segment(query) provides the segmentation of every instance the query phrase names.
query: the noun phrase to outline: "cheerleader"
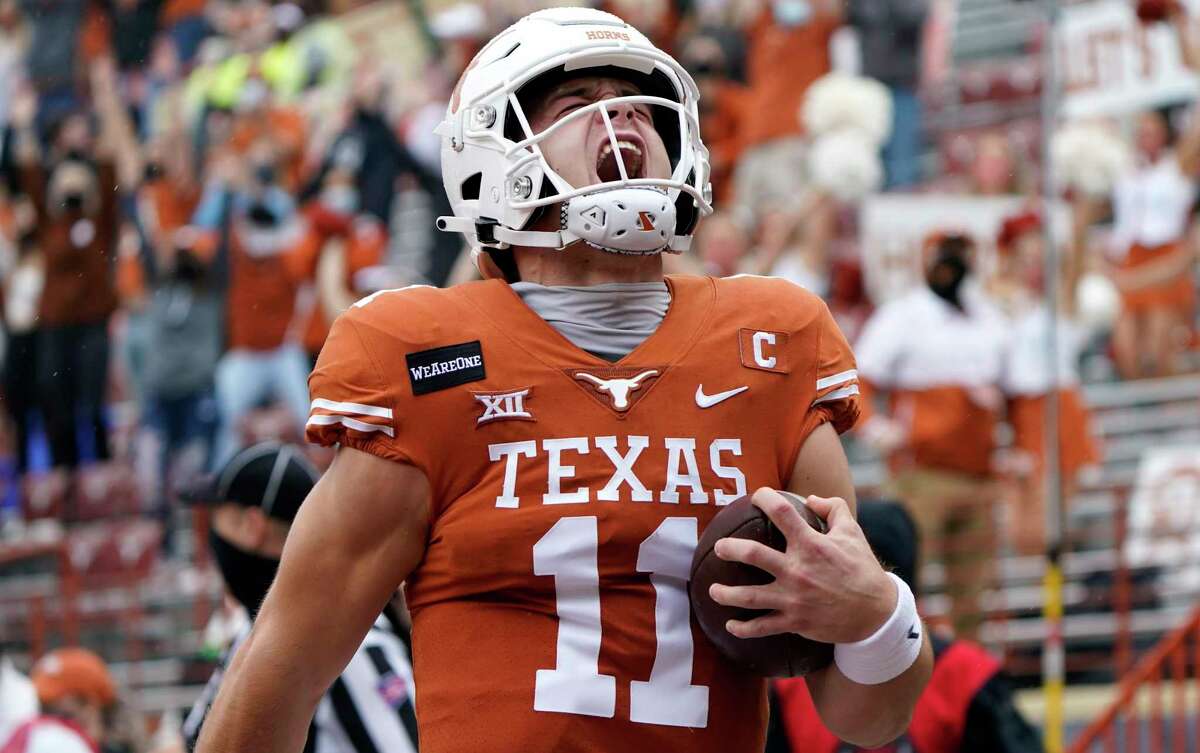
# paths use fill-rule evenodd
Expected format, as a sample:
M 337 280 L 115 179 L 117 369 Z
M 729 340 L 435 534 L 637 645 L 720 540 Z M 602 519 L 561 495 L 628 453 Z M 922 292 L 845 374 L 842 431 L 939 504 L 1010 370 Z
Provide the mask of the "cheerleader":
M 1124 378 L 1170 375 L 1190 332 L 1189 321 L 1194 314 L 1196 286 L 1194 273 L 1195 251 L 1185 238 L 1196 197 L 1195 181 L 1200 175 L 1200 118 L 1193 117 L 1188 129 L 1177 137 L 1165 111 L 1149 111 L 1138 116 L 1135 137 L 1135 165 L 1116 181 L 1111 197 L 1114 225 L 1109 254 L 1112 279 L 1121 293 L 1122 311 L 1114 330 L 1113 345 L 1118 369 Z M 1171 1 L 1167 10 L 1185 63 L 1195 71 L 1200 63 L 1200 51 L 1184 7 Z
M 1079 470 L 1100 461 L 1100 454 L 1080 388 L 1079 361 L 1090 334 L 1077 318 L 1076 293 L 1081 272 L 1080 243 L 1071 243 L 1060 266 L 1055 364 L 1049 360 L 1048 342 L 1051 331 L 1050 311 L 1044 300 L 1043 254 L 1044 248 L 1041 218 L 1032 211 L 1009 217 L 1003 224 L 995 244 L 1000 254 L 996 278 L 990 288 L 994 298 L 1010 318 L 1012 337 L 1005 364 L 1003 386 L 1008 399 L 1009 419 L 1014 431 L 1012 461 L 1008 464 L 1018 485 L 1013 520 L 1014 544 L 1022 554 L 1042 553 L 1045 545 L 1044 477 L 1045 469 L 1045 416 L 1047 397 L 1053 390 L 1058 396 L 1058 462 L 1060 473 L 1060 495 L 1065 505 L 1075 494 Z

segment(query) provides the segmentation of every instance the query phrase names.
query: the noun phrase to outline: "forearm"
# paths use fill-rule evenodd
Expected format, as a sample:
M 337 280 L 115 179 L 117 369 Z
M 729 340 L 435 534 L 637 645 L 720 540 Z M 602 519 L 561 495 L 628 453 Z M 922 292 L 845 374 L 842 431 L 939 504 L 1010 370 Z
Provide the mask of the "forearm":
M 254 751 L 264 753 L 297 753 L 303 749 L 309 724 L 325 688 L 309 678 L 304 657 L 292 656 L 297 643 L 286 641 L 287 636 L 274 635 L 270 624 L 260 620 L 233 659 L 223 679 L 220 692 L 202 728 L 196 749 L 197 753 L 235 753 L 241 751 Z
M 1176 38 L 1184 65 L 1191 69 L 1196 70 L 1200 61 L 1200 56 L 1197 52 L 1194 33 L 1187 10 L 1181 3 L 1175 6 L 1170 13 L 1170 20 L 1176 34 Z
M 864 748 L 880 747 L 902 735 L 909 725 L 917 700 L 929 679 L 934 663 L 927 630 L 922 638 L 923 644 L 917 661 L 902 674 L 890 681 L 876 685 L 859 684 L 848 679 L 834 664 L 806 678 L 813 700 L 825 698 L 836 699 L 833 703 L 817 703 L 822 720 L 828 729 L 843 740 Z
M 1195 30 L 1186 9 L 1181 3 L 1173 8 L 1170 20 L 1175 32 L 1182 59 L 1186 67 L 1194 71 L 1200 69 L 1200 53 L 1197 49 Z M 1200 125 L 1193 122 L 1179 138 L 1176 150 L 1181 169 L 1186 175 L 1194 176 L 1200 169 Z
M 346 275 L 346 262 L 345 243 L 340 239 L 334 239 L 328 243 L 318 262 L 317 277 L 318 298 L 327 319 L 331 322 L 342 312 L 349 308 L 357 299 L 345 283 Z

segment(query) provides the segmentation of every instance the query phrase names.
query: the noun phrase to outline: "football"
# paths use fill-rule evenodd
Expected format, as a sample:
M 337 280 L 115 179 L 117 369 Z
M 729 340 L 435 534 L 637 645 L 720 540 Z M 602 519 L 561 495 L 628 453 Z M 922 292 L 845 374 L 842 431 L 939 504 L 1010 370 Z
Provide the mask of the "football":
M 735 586 L 768 584 L 773 578 L 767 572 L 747 564 L 722 560 L 714 552 L 715 541 L 728 537 L 752 539 L 782 552 L 787 545 L 783 534 L 760 509 L 751 503 L 751 494 L 733 501 L 710 522 L 699 541 L 693 558 L 689 591 L 693 614 L 708 639 L 729 659 L 750 672 L 769 677 L 789 677 L 802 676 L 829 665 L 833 658 L 833 645 L 810 640 L 795 634 L 785 634 L 743 640 L 728 632 L 725 626 L 729 619 L 748 620 L 763 615 L 765 611 L 725 606 L 717 603 L 708 595 L 712 583 Z M 790 500 L 808 523 L 823 534 L 826 530 L 825 522 L 808 508 L 800 496 L 786 492 L 780 492 Z

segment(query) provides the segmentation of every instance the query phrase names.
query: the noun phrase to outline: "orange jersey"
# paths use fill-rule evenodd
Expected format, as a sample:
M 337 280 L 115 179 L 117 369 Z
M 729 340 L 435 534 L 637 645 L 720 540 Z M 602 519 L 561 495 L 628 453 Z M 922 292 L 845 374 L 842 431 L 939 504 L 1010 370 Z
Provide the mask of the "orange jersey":
M 696 540 L 722 506 L 759 486 L 785 487 L 802 444 L 814 428 L 827 421 L 843 432 L 858 418 L 858 390 L 852 353 L 821 300 L 789 283 L 774 279 L 670 277 L 671 307 L 656 332 L 624 359 L 609 363 L 572 346 L 499 280 L 442 289 L 419 287 L 370 295 L 337 320 L 309 382 L 313 405 L 307 437 L 323 445 L 340 444 L 419 467 L 432 489 L 432 519 L 425 557 L 406 583 L 412 613 L 417 705 L 422 752 L 665 751 L 757 753 L 762 749 L 766 714 L 765 683 L 724 660 L 691 621 L 686 585 Z

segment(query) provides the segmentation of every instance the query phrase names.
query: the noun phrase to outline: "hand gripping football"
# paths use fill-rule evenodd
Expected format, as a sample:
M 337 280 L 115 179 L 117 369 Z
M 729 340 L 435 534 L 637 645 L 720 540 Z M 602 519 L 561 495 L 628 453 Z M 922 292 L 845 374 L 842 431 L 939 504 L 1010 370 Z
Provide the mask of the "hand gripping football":
M 768 677 L 802 676 L 829 665 L 833 658 L 833 645 L 810 640 L 795 634 L 781 634 L 761 638 L 743 639 L 730 634 L 725 626 L 729 619 L 749 620 L 768 612 L 720 605 L 709 596 L 709 588 L 713 583 L 734 586 L 770 584 L 772 576 L 763 570 L 741 563 L 722 560 L 714 552 L 715 541 L 728 537 L 751 539 L 783 552 L 787 543 L 783 534 L 760 509 L 752 504 L 750 494 L 733 501 L 710 522 L 699 541 L 693 558 L 689 591 L 693 614 L 705 634 L 724 656 L 748 671 Z M 806 521 L 816 530 L 826 533 L 826 523 L 807 507 L 802 498 L 787 492 L 780 492 L 793 503 Z

